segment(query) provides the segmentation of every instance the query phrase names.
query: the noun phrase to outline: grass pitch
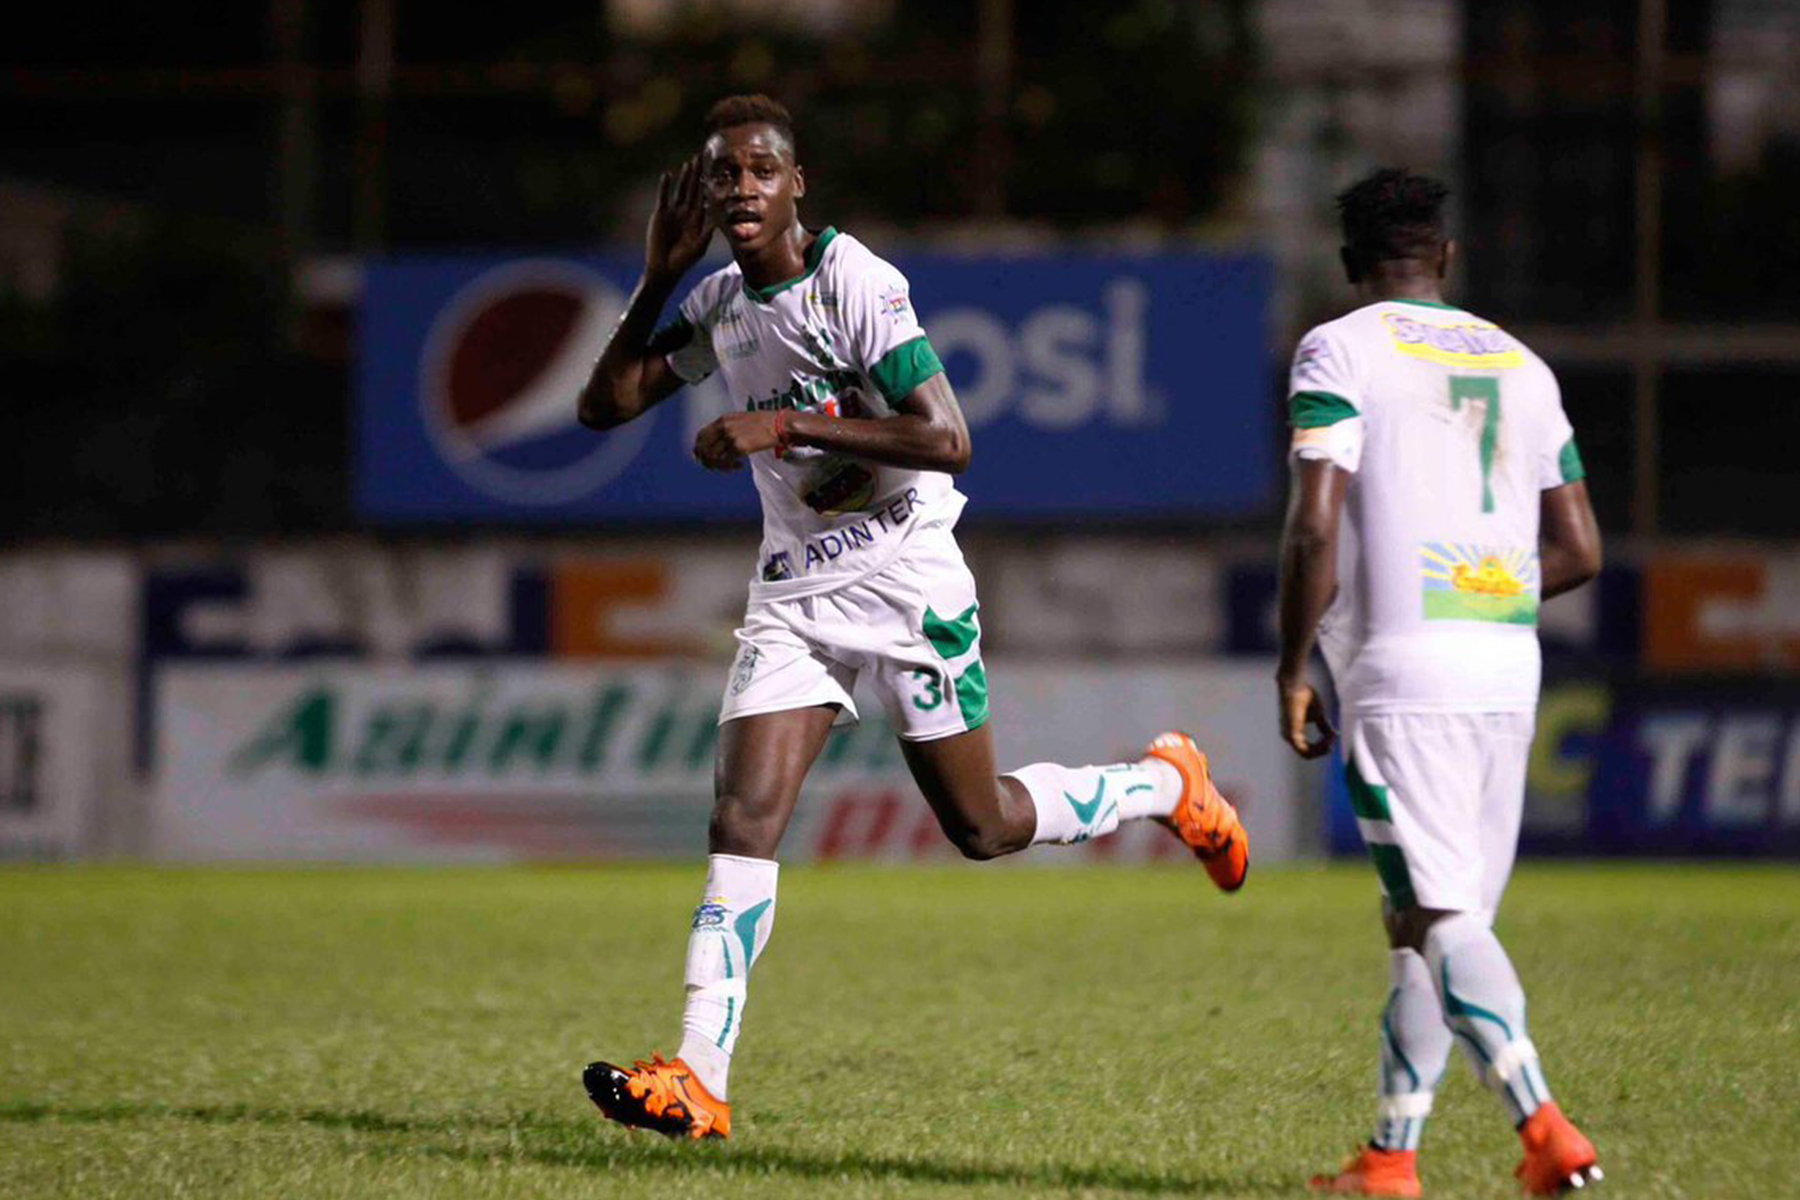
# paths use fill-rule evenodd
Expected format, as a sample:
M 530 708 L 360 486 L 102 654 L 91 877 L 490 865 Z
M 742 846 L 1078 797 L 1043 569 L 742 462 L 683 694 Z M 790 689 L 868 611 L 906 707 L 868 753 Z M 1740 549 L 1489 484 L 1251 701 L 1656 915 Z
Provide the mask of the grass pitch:
M 577 1073 L 589 1058 L 674 1050 L 687 919 L 700 885 L 697 867 L 572 870 L 227 872 L 129 869 L 0 870 L 0 1195 L 23 1197 L 603 1197 L 1292 1196 L 1366 1134 L 1385 971 L 1371 873 L 1360 867 L 1255 871 L 1243 895 L 1219 897 L 1199 870 L 817 869 L 784 872 L 775 937 L 755 979 L 734 1076 L 736 1138 L 730 1144 L 679 1144 L 605 1125 L 582 1095 Z M 1532 995 L 1532 1027 L 1554 1090 L 1599 1144 L 1612 1197 L 1800 1196 L 1800 871 L 1660 866 L 1528 868 L 1515 882 L 1501 927 Z M 1517 1141 L 1459 1057 L 1446 1080 L 1421 1161 L 1428 1196 L 1510 1196 Z

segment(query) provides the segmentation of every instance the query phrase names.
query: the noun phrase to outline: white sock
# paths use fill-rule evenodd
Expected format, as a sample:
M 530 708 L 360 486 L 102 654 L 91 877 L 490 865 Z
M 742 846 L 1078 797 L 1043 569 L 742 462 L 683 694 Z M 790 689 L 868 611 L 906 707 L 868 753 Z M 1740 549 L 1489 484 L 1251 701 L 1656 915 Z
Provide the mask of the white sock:
M 1517 1126 L 1552 1098 L 1527 1031 L 1525 996 L 1513 966 L 1496 936 L 1477 914 L 1461 913 L 1435 922 L 1426 938 L 1425 955 L 1449 1025 L 1478 1061 L 1482 1079 L 1506 1105 Z
M 1425 958 L 1414 950 L 1401 948 L 1391 951 L 1392 988 L 1381 1018 L 1381 1048 L 1376 1129 L 1371 1143 L 1384 1150 L 1417 1151 L 1433 1103 L 1435 1088 L 1445 1068 L 1453 1041 Z
M 720 1100 L 727 1100 L 729 1062 L 741 1028 L 749 974 L 772 932 L 779 865 L 771 860 L 716 854 L 709 856 L 705 895 L 693 918 L 686 963 L 687 997 L 683 1020 L 683 1037 L 678 1054 L 708 1091 Z
M 1032 843 L 1078 844 L 1111 832 L 1124 820 L 1170 815 L 1179 801 L 1182 781 L 1174 767 L 1158 759 L 1101 766 L 1067 767 L 1050 763 L 1035 763 L 1006 774 L 1024 785 L 1036 810 L 1037 823 Z

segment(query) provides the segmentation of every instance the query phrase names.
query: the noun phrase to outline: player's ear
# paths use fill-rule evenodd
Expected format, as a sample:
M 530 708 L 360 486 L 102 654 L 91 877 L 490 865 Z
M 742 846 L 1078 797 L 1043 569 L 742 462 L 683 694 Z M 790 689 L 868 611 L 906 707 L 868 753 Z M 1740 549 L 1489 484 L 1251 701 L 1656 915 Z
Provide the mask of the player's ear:
M 1359 266 L 1358 257 L 1350 246 L 1341 246 L 1339 253 L 1341 262 L 1345 271 L 1347 281 L 1352 285 L 1360 284 L 1362 273 Z
M 1453 265 L 1458 247 L 1456 242 L 1452 239 L 1446 239 L 1441 250 L 1437 267 L 1437 275 L 1440 280 L 1446 279 Z
M 794 181 L 793 195 L 797 199 L 806 195 L 806 188 L 803 168 L 797 163 L 793 167 Z

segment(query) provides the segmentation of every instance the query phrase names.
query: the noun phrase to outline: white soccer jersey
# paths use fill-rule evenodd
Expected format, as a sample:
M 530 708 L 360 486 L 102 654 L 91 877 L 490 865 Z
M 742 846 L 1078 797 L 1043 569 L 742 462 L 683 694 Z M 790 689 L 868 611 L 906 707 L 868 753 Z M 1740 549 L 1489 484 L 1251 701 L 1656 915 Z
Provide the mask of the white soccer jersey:
M 689 340 L 668 356 L 674 371 L 691 384 L 721 370 L 731 397 L 749 410 L 793 409 L 849 418 L 891 418 L 906 395 L 943 369 L 911 306 L 906 278 L 850 235 L 826 228 L 809 248 L 804 275 L 764 290 L 747 286 L 736 263 L 704 277 L 680 305 Z M 751 599 L 788 599 L 837 589 L 878 570 L 892 560 L 915 528 L 954 524 L 965 500 L 946 473 L 902 468 L 814 448 L 796 446 L 784 459 L 764 451 L 749 458 L 764 510 L 764 537 Z
M 1348 712 L 1516 712 L 1536 709 L 1541 667 L 1536 631 L 1541 576 L 1538 551 L 1540 492 L 1584 477 L 1554 375 L 1536 355 L 1498 326 L 1454 307 L 1419 300 L 1371 304 L 1309 331 L 1296 352 L 1289 391 L 1294 456 L 1327 460 L 1352 473 L 1339 552 L 1339 591 L 1321 626 L 1321 646 Z

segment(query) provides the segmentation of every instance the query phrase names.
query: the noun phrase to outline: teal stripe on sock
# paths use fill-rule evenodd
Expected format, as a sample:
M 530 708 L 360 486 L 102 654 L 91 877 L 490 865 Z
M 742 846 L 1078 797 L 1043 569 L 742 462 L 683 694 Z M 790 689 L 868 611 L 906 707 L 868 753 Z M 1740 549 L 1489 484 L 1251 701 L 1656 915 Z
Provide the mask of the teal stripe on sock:
M 1401 1048 L 1391 1026 L 1391 1015 L 1393 1006 L 1399 995 L 1399 990 L 1391 990 L 1388 1002 L 1384 1008 L 1381 1020 L 1382 1032 L 1392 1052 L 1410 1078 L 1411 1086 L 1408 1091 L 1420 1091 L 1420 1077 Z
M 727 1015 L 724 1025 L 716 1043 L 722 1049 L 727 1036 L 731 1029 L 735 1014 L 735 997 L 728 997 Z M 722 946 L 724 955 L 726 979 L 733 979 L 734 975 L 729 940 L 725 940 Z
M 727 997 L 727 1016 L 721 1033 L 715 1044 L 720 1048 L 723 1048 L 732 1026 L 735 1013 L 735 997 Z
M 1502 1018 L 1489 1010 L 1462 1000 L 1451 991 L 1450 982 L 1448 978 L 1448 959 L 1442 962 L 1440 970 L 1445 1007 L 1449 1015 L 1454 1016 L 1488 1020 L 1499 1027 L 1506 1042 L 1514 1041 L 1514 1036 L 1507 1022 Z
M 755 954 L 754 946 L 757 922 L 762 915 L 773 903 L 769 900 L 765 900 L 744 911 L 734 922 L 734 929 L 743 945 L 747 976 L 754 960 Z

